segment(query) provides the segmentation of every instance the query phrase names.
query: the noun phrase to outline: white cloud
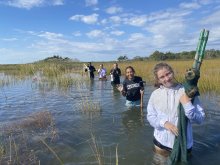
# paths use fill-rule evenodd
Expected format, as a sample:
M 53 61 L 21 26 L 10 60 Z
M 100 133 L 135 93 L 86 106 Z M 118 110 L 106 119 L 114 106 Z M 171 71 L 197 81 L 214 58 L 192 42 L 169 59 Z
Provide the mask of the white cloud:
M 63 35 L 59 33 L 45 32 L 40 32 L 42 33 L 37 36 L 50 40 L 52 40 L 63 37 Z
M 29 9 L 34 7 L 38 7 L 44 4 L 44 0 L 10 0 L 9 2 L 8 0 L 8 5 L 11 6 L 20 8 L 24 8 Z
M 119 7 L 111 7 L 106 9 L 106 13 L 111 14 L 115 14 L 123 11 L 123 9 Z
M 208 45 L 207 43 L 208 46 L 210 42 L 211 42 L 210 46 L 212 44 L 217 45 L 217 46 L 219 50 L 220 40 L 220 26 L 216 26 L 218 27 L 212 27 L 210 30 L 209 28 L 210 32 L 208 41 Z
M 121 19 L 119 16 L 113 16 L 109 18 L 110 21 L 115 24 L 120 24 L 122 20 Z
M 98 4 L 98 0 L 86 0 L 86 6 L 93 6 Z
M 53 5 L 64 5 L 64 0 L 53 0 Z
M 209 4 L 214 2 L 216 0 L 198 0 L 200 4 L 205 5 Z
M 184 34 L 186 26 L 183 19 L 179 18 L 175 18 L 177 19 L 168 19 L 154 22 L 150 24 L 146 27 L 147 30 L 152 33 L 152 39 L 151 44 L 156 47 L 164 47 L 173 43 L 175 44 L 178 43 L 180 38 L 182 38 L 182 36 L 186 37 Z
M 75 15 L 71 17 L 70 16 L 70 20 L 77 21 L 81 21 L 87 24 L 94 24 L 98 21 L 98 17 L 99 15 L 95 13 L 94 14 L 85 16 L 86 15 Z
M 148 19 L 147 20 L 147 16 L 142 15 L 140 16 L 136 16 L 129 18 L 124 19 L 126 25 L 127 24 L 134 26 L 140 27 L 145 25 Z
M 216 25 L 214 24 L 220 25 L 220 18 L 219 20 L 220 16 L 220 11 L 216 11 L 218 12 L 215 12 L 201 20 L 201 22 L 200 23 L 204 25 L 210 25 L 208 24 L 212 25 Z
M 105 25 L 105 23 L 106 25 L 108 21 L 106 20 L 108 19 L 103 19 L 102 21 L 101 19 L 101 24 Z
M 181 3 L 180 6 L 180 8 L 187 9 L 196 9 L 200 8 L 200 5 L 199 4 L 195 2 L 187 3 L 183 2 L 185 3 Z
M 104 36 L 104 33 L 100 30 L 93 30 L 88 33 L 86 35 L 91 38 L 96 38 Z
M 4 38 L 1 40 L 6 41 L 10 41 L 8 42 L 13 41 L 17 41 L 19 39 L 15 38 Z
M 126 32 L 122 31 L 111 31 L 111 34 L 118 36 L 120 36 L 124 34 Z
M 145 39 L 145 36 L 141 33 L 134 33 L 130 35 L 129 41 L 133 41 L 131 42 L 135 41 L 133 42 L 140 40 Z
M 73 32 L 73 34 L 75 37 L 79 37 L 82 36 L 81 32 L 79 31 L 75 31 L 77 32 Z
M 46 5 L 62 5 L 64 4 L 64 0 L 8 0 L 7 2 L 3 2 L 4 4 L 15 7 L 20 8 L 30 9 L 34 7 L 38 7 Z

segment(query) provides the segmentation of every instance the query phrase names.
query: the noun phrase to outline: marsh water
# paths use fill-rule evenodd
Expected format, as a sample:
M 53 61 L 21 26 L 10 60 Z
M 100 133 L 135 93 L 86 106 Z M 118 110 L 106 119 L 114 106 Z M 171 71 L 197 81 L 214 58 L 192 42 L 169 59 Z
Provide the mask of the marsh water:
M 153 145 L 152 141 L 153 137 L 153 129 L 149 124 L 146 118 L 146 106 L 151 93 L 154 89 L 151 84 L 145 84 L 144 107 L 142 111 L 139 107 L 131 109 L 125 108 L 125 98 L 115 89 L 111 86 L 110 81 L 99 81 L 96 79 L 88 83 L 81 88 L 75 86 L 62 90 L 45 86 L 41 88 L 38 83 L 31 79 L 27 79 L 13 84 L 1 87 L 0 94 L 0 124 L 3 125 L 13 123 L 20 121 L 32 114 L 41 111 L 49 111 L 52 115 L 57 132 L 56 138 L 52 139 L 50 137 L 43 139 L 48 146 L 43 145 L 39 138 L 44 134 L 32 134 L 33 130 L 29 130 L 30 135 L 28 139 L 29 145 L 27 149 L 34 153 L 38 160 L 38 164 L 47 165 L 54 165 L 58 164 L 73 165 L 104 164 L 115 164 L 118 156 L 118 165 L 147 165 L 152 163 L 153 155 Z M 220 99 L 220 95 L 202 94 L 201 99 L 206 111 L 206 121 L 201 125 L 193 125 L 194 145 L 190 164 L 197 165 L 215 165 L 220 164 L 220 111 L 219 107 Z M 87 100 L 97 103 L 97 110 L 93 111 L 83 111 L 80 106 L 82 102 Z

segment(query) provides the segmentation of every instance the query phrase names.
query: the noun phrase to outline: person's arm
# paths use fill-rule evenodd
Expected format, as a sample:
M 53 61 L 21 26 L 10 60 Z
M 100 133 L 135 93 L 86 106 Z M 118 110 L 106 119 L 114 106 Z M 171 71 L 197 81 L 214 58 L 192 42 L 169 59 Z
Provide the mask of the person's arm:
M 127 95 L 127 86 L 125 82 L 123 82 L 123 90 L 121 92 L 122 95 L 125 96 Z
M 181 95 L 180 101 L 183 106 L 185 113 L 185 114 L 189 120 L 195 122 L 199 124 L 203 122 L 205 117 L 204 109 L 202 107 L 199 99 L 198 96 L 195 97 L 193 103 L 193 105 L 190 98 L 185 94 L 182 97 Z
M 114 74 L 113 73 L 113 69 L 110 70 L 110 75 Z
M 141 90 L 144 91 L 144 86 L 142 78 L 141 78 L 140 82 L 139 82 Z
M 104 76 L 108 75 L 107 74 L 107 70 L 108 69 L 104 68 Z
M 121 76 L 121 71 L 118 67 L 118 75 Z

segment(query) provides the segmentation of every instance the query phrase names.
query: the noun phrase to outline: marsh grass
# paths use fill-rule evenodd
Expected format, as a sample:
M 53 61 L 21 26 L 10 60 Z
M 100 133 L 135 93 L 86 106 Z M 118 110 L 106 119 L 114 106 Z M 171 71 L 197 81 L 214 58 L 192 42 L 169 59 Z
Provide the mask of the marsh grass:
M 42 139 L 39 140 L 48 148 L 50 152 L 54 155 L 61 165 L 63 165 L 64 164 L 62 160 L 61 159 L 53 149 Z
M 125 69 L 129 65 L 133 66 L 136 72 L 136 75 L 140 76 L 147 82 L 153 85 L 154 83 L 153 69 L 155 65 L 156 64 L 160 62 L 165 62 L 169 64 L 173 67 L 175 74 L 176 79 L 180 82 L 183 82 L 186 69 L 191 68 L 193 64 L 193 58 L 192 60 L 188 60 L 170 61 L 130 61 L 120 62 L 118 63 L 124 77 Z M 210 60 L 204 60 L 200 71 L 200 78 L 198 86 L 199 88 L 201 93 L 212 92 L 216 93 L 220 93 L 220 59 L 212 59 Z M 112 68 L 113 63 L 106 63 L 105 65 L 108 71 Z
M 46 62 L 42 62 L 44 63 L 28 64 L 15 65 L 9 66 L 11 65 L 5 65 L 5 68 L 1 66 L 0 68 L 0 72 L 4 73 L 5 77 L 4 78 L 0 78 L 0 85 L 2 86 L 10 84 L 13 84 L 13 82 L 18 82 L 18 80 L 33 79 L 34 82 L 38 82 L 38 84 L 42 86 L 43 83 L 45 83 L 45 86 L 55 87 L 59 87 L 64 89 L 76 84 L 80 81 L 89 81 L 88 77 L 84 77 L 80 78 L 78 76 L 75 78 L 72 73 L 81 75 L 82 68 L 81 70 L 82 63 L 62 63 L 50 62 L 52 63 Z M 10 79 L 9 79 L 5 76 L 10 76 L 12 78 Z
M 29 64 L 13 65 L 0 65 L 0 72 L 4 72 L 5 75 L 9 75 L 14 77 L 13 79 L 6 77 L 0 79 L 0 86 L 12 84 L 19 80 L 23 80 L 28 77 L 35 76 L 38 72 L 42 73 L 44 80 L 43 82 L 51 86 L 57 86 L 66 89 L 73 85 L 75 85 L 80 81 L 79 77 L 73 78 L 75 77 L 69 76 L 73 73 L 77 73 L 81 75 L 84 74 L 82 70 L 83 70 L 83 63 L 77 62 L 79 63 L 75 63 L 67 62 L 69 63 L 50 62 L 52 63 L 46 62 L 42 62 L 40 63 Z M 213 92 L 220 93 L 220 67 L 219 69 L 220 63 L 220 59 L 212 59 L 210 60 L 204 60 L 201 69 L 201 77 L 199 81 L 199 88 L 202 93 L 207 92 Z M 136 74 L 140 76 L 147 82 L 153 85 L 154 80 L 152 72 L 154 65 L 159 61 L 127 61 L 123 62 L 118 62 L 118 63 L 123 75 L 125 72 L 125 68 L 130 65 L 134 67 Z M 181 83 L 184 79 L 185 70 L 192 67 L 193 59 L 186 61 L 187 60 L 177 61 L 164 61 L 169 64 L 174 68 L 175 72 L 176 79 Z M 108 74 L 113 65 L 113 62 L 105 62 L 103 67 L 107 68 Z M 81 76 L 82 81 L 89 81 L 88 76 Z M 93 64 L 98 69 L 101 62 Z
M 21 120 L 6 124 L 1 127 L 1 141 L 0 160 L 0 164 L 22 164 L 35 165 L 39 164 L 40 161 L 36 155 L 32 145 L 34 140 L 36 136 L 41 136 L 41 138 L 53 140 L 58 137 L 57 136 L 57 131 L 55 127 L 54 121 L 50 112 L 46 111 L 42 111 L 40 112 L 34 113 L 27 117 Z
M 78 105 L 78 109 L 82 112 L 86 114 L 89 113 L 93 113 L 102 111 L 101 110 L 101 106 L 99 102 L 97 101 L 95 101 L 88 97 L 84 97 L 84 99 L 80 101 Z
M 114 153 L 115 152 L 115 161 L 112 161 L 112 157 L 113 159 L 114 157 L 111 156 L 111 151 L 109 156 L 109 154 L 104 152 L 104 148 L 102 142 L 100 138 L 98 140 L 96 137 L 92 132 L 91 135 L 91 139 L 89 140 L 89 144 L 92 151 L 94 157 L 98 165 L 110 164 L 110 165 L 114 164 L 117 165 L 119 164 L 118 155 L 118 143 L 115 148 L 115 149 Z M 107 162 L 107 157 L 110 160 L 108 161 Z
M 105 164 L 104 155 L 104 150 L 101 144 L 101 140 L 98 141 L 94 135 L 94 134 L 91 133 L 91 140 L 89 144 L 92 151 L 96 160 L 98 165 L 103 165 Z
M 119 165 L 118 154 L 118 145 L 117 143 L 116 150 L 116 165 Z

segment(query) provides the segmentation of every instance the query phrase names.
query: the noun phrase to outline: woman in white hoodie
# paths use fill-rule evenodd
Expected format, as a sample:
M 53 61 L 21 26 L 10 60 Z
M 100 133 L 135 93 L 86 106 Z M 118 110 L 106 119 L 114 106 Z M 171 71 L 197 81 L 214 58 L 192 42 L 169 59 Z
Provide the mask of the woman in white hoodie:
M 159 63 L 154 66 L 155 86 L 157 88 L 151 95 L 148 103 L 147 110 L 147 118 L 151 126 L 154 127 L 154 140 L 153 140 L 155 148 L 155 152 L 160 155 L 164 157 L 168 157 L 172 149 L 174 144 L 175 136 L 178 136 L 178 130 L 177 126 L 178 120 L 178 106 L 180 102 L 183 106 L 186 117 L 189 119 L 187 125 L 187 148 L 189 152 L 191 151 L 193 144 L 192 127 L 191 123 L 195 122 L 199 124 L 204 120 L 205 114 L 203 109 L 201 106 L 198 96 L 196 96 L 193 103 L 192 103 L 190 98 L 186 94 L 183 86 L 175 80 L 174 75 L 173 69 L 168 64 L 164 63 Z

